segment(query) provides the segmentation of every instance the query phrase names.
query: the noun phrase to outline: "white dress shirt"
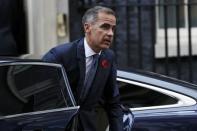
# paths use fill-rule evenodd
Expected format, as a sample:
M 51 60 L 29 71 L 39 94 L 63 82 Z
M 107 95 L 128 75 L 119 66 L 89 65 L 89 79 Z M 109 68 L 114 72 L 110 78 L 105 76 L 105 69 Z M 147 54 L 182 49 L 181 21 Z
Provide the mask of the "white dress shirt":
M 91 66 L 91 64 L 93 60 L 93 55 L 97 54 L 98 53 L 94 52 L 88 44 L 86 38 L 84 38 L 84 47 L 85 51 L 86 63 L 86 75 L 89 70 Z M 99 56 L 100 54 L 102 52 L 99 52 Z

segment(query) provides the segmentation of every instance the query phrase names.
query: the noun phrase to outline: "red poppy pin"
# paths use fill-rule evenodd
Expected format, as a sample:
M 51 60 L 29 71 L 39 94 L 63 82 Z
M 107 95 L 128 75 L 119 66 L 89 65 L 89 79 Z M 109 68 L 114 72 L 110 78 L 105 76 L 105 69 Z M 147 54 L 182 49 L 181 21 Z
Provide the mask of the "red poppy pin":
M 110 64 L 108 60 L 105 59 L 101 61 L 101 66 L 104 68 L 108 68 Z

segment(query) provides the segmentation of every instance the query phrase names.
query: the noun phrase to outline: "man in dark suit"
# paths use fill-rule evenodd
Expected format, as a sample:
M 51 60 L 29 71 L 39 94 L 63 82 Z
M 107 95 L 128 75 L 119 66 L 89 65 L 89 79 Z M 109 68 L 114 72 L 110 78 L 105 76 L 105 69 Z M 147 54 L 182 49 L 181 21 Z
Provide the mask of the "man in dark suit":
M 79 125 L 78 130 L 83 131 L 96 131 L 96 112 L 95 110 L 98 105 L 102 104 L 107 113 L 109 121 L 110 127 L 110 131 L 122 131 L 123 129 L 122 110 L 120 106 L 119 96 L 119 92 L 118 88 L 116 84 L 116 67 L 114 63 L 114 54 L 109 48 L 113 40 L 115 25 L 116 27 L 116 20 L 115 13 L 110 9 L 105 7 L 97 6 L 88 10 L 84 15 L 82 21 L 85 33 L 85 37 L 76 41 L 58 46 L 50 50 L 43 58 L 43 60 L 49 62 L 53 62 L 62 64 L 66 71 L 72 90 L 77 101 L 80 106 L 79 119 Z M 93 63 L 96 63 L 96 71 L 94 74 L 95 67 L 93 70 Z M 92 72 L 90 76 L 88 72 Z

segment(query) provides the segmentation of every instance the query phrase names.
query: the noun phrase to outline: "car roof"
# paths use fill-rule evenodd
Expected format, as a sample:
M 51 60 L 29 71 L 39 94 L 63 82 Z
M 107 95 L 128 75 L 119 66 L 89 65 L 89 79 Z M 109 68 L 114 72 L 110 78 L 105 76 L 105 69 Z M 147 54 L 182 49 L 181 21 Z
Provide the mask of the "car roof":
M 126 71 L 118 70 L 117 73 L 117 77 L 120 78 L 121 78 L 134 81 L 143 83 L 156 86 L 159 87 L 169 90 L 175 91 L 184 94 L 186 94 L 193 97 L 193 98 L 197 99 L 197 85 L 187 82 L 173 78 L 162 75 L 155 73 L 145 71 L 135 70 Z
M 132 69 L 128 71 L 120 70 L 117 71 L 117 75 L 118 77 L 122 77 L 130 79 L 131 77 L 128 75 L 132 73 L 133 74 L 140 75 L 142 76 L 151 78 L 160 80 L 176 84 L 187 86 L 191 86 L 191 88 L 193 88 L 197 90 L 197 85 L 183 80 L 178 79 L 164 75 L 148 71 L 136 70 L 137 69 Z
M 40 59 L 24 59 L 17 57 L 0 57 L 0 63 L 11 62 L 42 62 L 42 60 Z

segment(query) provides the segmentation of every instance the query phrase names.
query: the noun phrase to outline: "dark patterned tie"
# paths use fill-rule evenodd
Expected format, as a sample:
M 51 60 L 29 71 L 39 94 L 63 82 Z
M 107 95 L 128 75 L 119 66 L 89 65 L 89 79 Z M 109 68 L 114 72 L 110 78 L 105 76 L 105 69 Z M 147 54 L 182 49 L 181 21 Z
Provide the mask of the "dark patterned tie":
M 87 73 L 85 78 L 83 90 L 82 89 L 80 100 L 81 98 L 81 102 L 82 100 L 83 102 L 86 97 L 90 89 L 90 88 L 95 76 L 98 64 L 99 55 L 98 54 L 94 54 L 96 55 L 93 55 L 93 60 L 91 64 L 91 66 L 88 72 Z

